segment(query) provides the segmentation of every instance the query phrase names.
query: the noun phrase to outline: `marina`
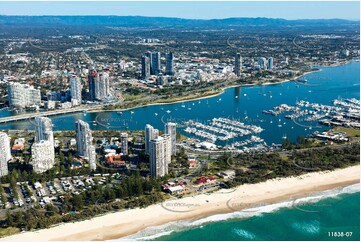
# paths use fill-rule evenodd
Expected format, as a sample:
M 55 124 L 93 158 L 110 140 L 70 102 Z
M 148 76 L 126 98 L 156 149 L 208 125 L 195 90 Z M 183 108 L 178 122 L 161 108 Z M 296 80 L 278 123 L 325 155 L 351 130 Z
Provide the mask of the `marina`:
M 226 141 L 235 138 L 262 132 L 263 130 L 261 127 L 253 125 L 247 125 L 241 122 L 224 118 L 214 118 L 207 124 L 203 124 L 199 122 L 191 120 L 184 122 L 184 126 L 187 127 L 183 130 L 186 132 L 210 141 L 214 142 L 218 140 L 221 141 Z
M 265 130 L 259 126 L 253 125 L 248 125 L 238 120 L 233 120 L 225 118 L 214 118 L 208 121 L 204 124 L 200 122 L 192 120 L 186 121 L 183 124 L 185 132 L 197 138 L 198 139 L 194 139 L 195 147 L 213 151 L 222 150 L 228 150 L 239 153 L 267 152 L 277 150 L 280 148 L 280 144 L 273 144 L 270 146 L 261 138 L 255 135 Z
M 263 114 L 270 114 L 274 116 L 278 116 L 282 114 L 287 113 L 284 118 L 290 119 L 298 123 L 307 122 L 317 122 L 323 125 L 344 126 L 342 127 L 360 128 L 360 101 L 354 98 L 350 98 L 348 99 L 337 99 L 330 101 L 334 106 L 316 103 L 312 103 L 308 101 L 302 100 L 298 101 L 295 106 L 290 106 L 286 104 L 282 104 L 277 106 L 270 110 L 263 111 Z
M 306 136 L 316 131 L 323 132 L 338 124 L 348 124 L 341 119 L 348 120 L 352 117 L 356 117 L 355 122 L 350 124 L 357 127 L 357 114 L 353 111 L 357 105 L 360 98 L 359 87 L 359 79 L 360 69 L 359 62 L 351 62 L 345 65 L 333 67 L 320 67 L 321 71 L 305 75 L 309 84 L 319 84 L 310 86 L 302 85 L 291 81 L 280 84 L 256 86 L 234 87 L 226 89 L 222 94 L 196 101 L 187 101 L 170 104 L 151 105 L 127 110 L 119 110 L 104 112 L 81 112 L 62 115 L 55 115 L 50 117 L 53 122 L 55 131 L 68 130 L 75 130 L 74 122 L 80 119 L 90 124 L 91 130 L 143 130 L 148 122 L 156 128 L 163 131 L 165 122 L 174 122 L 181 126 L 185 121 L 196 120 L 200 123 L 209 126 L 214 118 L 219 119 L 213 126 L 230 132 L 230 139 L 215 141 L 225 147 L 233 143 L 245 141 L 253 135 L 258 136 L 268 144 L 282 144 L 285 135 L 291 142 L 296 142 L 299 135 Z M 219 118 L 235 120 L 246 125 L 253 125 L 263 128 L 262 132 L 240 136 L 232 133 L 239 133 L 236 128 L 248 130 L 244 128 L 222 122 Z M 28 119 L 0 124 L 0 129 L 33 130 L 35 126 Z M 337 113 L 345 115 L 338 120 L 327 117 L 327 113 L 332 114 L 329 106 Z M 0 110 L 0 117 L 4 118 L 14 115 L 10 110 Z M 179 133 L 188 137 L 198 138 L 179 127 Z M 205 132 L 222 137 L 228 137 L 224 134 L 218 133 L 205 129 L 201 129 Z M 275 114 L 262 114 L 263 110 L 267 111 L 272 110 Z M 219 125 L 233 126 L 233 131 Z M 335 106 L 331 100 L 337 100 Z M 280 109 L 272 109 L 278 105 Z M 100 121 L 93 123 L 94 119 Z

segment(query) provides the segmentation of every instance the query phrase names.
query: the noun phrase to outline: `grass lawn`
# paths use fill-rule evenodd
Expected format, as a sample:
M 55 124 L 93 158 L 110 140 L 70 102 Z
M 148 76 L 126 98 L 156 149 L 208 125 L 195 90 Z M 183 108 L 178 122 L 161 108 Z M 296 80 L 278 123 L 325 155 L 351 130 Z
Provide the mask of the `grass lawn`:
M 353 137 L 352 138 L 356 137 L 360 137 L 360 130 L 358 129 L 342 127 L 336 127 L 329 131 L 330 132 L 344 132 L 348 135 L 347 136 Z
M 134 95 L 124 94 L 122 95 L 125 101 L 132 101 L 138 99 L 140 99 L 146 96 L 142 94 L 140 95 Z
M 9 227 L 7 228 L 0 228 L 0 237 L 3 237 L 12 235 L 20 232 L 20 229 L 18 228 L 13 227 Z

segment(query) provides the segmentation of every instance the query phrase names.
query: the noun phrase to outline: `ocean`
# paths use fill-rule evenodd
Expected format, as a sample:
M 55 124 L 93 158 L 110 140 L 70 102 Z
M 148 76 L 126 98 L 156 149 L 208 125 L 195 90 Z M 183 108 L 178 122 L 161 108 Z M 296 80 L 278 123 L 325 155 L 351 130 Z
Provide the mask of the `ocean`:
M 192 240 L 207 241 L 214 241 L 218 240 L 229 241 L 236 241 L 234 240 L 247 241 L 249 240 L 280 241 L 290 240 L 295 241 L 319 241 L 336 240 L 359 241 L 360 237 L 360 190 L 359 183 L 348 187 L 330 190 L 311 195 L 311 196 L 294 201 L 287 201 L 276 204 L 241 211 L 227 214 L 214 215 L 206 218 L 194 221 L 180 221 L 156 227 L 149 228 L 127 237 L 124 239 L 130 239 L 164 241 L 187 241 Z

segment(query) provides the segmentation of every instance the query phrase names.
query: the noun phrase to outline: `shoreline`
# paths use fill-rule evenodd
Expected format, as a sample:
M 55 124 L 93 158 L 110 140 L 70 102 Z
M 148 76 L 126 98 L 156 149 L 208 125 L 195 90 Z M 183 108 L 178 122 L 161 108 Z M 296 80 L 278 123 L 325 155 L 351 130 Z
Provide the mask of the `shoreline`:
M 226 214 L 263 204 L 273 204 L 298 198 L 307 197 L 314 193 L 360 183 L 360 165 L 357 165 L 332 171 L 328 171 L 307 173 L 298 177 L 278 178 L 255 184 L 246 184 L 227 190 L 223 189 L 210 194 L 203 194 L 186 197 L 179 199 L 167 200 L 163 203 L 155 204 L 143 209 L 138 208 L 118 212 L 110 213 L 84 221 L 78 222 L 61 224 L 52 228 L 22 233 L 0 239 L 3 241 L 34 241 L 57 240 L 105 240 L 116 239 L 132 235 L 147 228 L 163 225 L 171 222 L 182 221 L 192 221 L 218 214 Z
M 259 85 L 260 86 L 275 85 L 284 83 L 292 81 L 293 80 L 285 79 L 283 81 L 275 82 L 276 83 L 267 82 L 263 83 L 260 85 L 258 83 L 246 84 L 242 84 L 232 85 L 221 88 L 218 93 L 202 97 L 192 98 L 188 99 L 186 98 L 182 100 L 179 101 L 169 102 L 151 103 L 137 106 L 129 108 L 121 109 L 106 110 L 98 109 L 90 110 L 87 112 L 102 112 L 123 111 L 128 111 L 134 109 L 150 106 L 157 105 L 178 104 L 176 103 L 195 101 L 218 96 L 224 93 L 226 89 L 237 87 L 246 87 L 255 86 Z M 334 67 L 346 65 L 352 62 L 357 62 L 357 60 L 348 60 L 348 61 L 337 63 L 339 64 L 329 65 L 319 65 L 315 67 Z M 306 72 L 301 75 L 296 76 L 294 79 L 298 79 L 308 74 L 322 71 L 322 69 L 317 69 L 319 70 L 310 71 Z
M 114 112 L 135 110 L 136 109 L 150 106 L 163 105 L 168 105 L 180 103 L 185 102 L 189 102 L 199 100 L 216 97 L 224 93 L 227 89 L 237 87 L 250 87 L 259 85 L 260 86 L 276 85 L 292 81 L 293 80 L 285 79 L 284 80 L 277 82 L 274 83 L 270 82 L 266 82 L 261 84 L 257 83 L 247 84 L 235 84 L 221 88 L 217 93 L 205 96 L 198 97 L 194 98 L 190 98 L 188 99 L 186 95 L 183 99 L 178 101 L 168 102 L 159 102 L 144 104 L 137 105 L 133 107 L 127 108 L 118 108 L 110 110 L 103 110 L 102 108 L 98 109 L 99 108 L 91 109 L 87 110 L 87 113 L 108 112 Z M 308 74 L 322 71 L 322 69 L 317 69 L 319 70 L 309 71 L 304 73 L 293 78 L 294 79 L 298 79 Z M 328 65 L 324 65 L 326 67 L 335 67 L 345 65 L 354 61 L 355 60 L 350 60 L 352 61 L 347 61 L 343 63 L 338 63 L 340 64 L 330 66 Z M 70 115 L 81 112 L 83 111 L 74 111 L 73 113 L 66 114 L 62 114 L 60 113 L 52 116 Z M 320 66 L 317 67 L 322 67 L 323 65 Z M 11 117 L 15 117 L 13 116 L 8 116 Z M 86 107 L 83 108 L 86 109 Z M 6 117 L 1 117 L 4 118 Z
M 158 238 L 169 234 L 173 232 L 181 232 L 183 231 L 184 227 L 180 227 L 180 231 L 178 229 L 178 224 L 185 225 L 185 231 L 187 230 L 212 223 L 216 223 L 220 221 L 232 220 L 240 218 L 247 219 L 257 216 L 263 213 L 272 213 L 283 208 L 296 209 L 305 212 L 318 212 L 314 210 L 305 210 L 301 207 L 306 204 L 312 206 L 313 203 L 316 203 L 324 198 L 335 197 L 342 194 L 353 194 L 359 192 L 359 188 L 357 192 L 354 191 L 354 185 L 359 187 L 359 183 L 354 184 L 340 183 L 339 187 L 328 186 L 324 186 L 318 191 L 313 190 L 305 196 L 306 195 L 292 197 L 284 196 L 284 199 L 278 198 L 266 200 L 255 206 L 246 207 L 242 210 L 227 211 L 223 213 L 216 214 L 210 213 L 204 217 L 202 215 L 201 217 L 189 220 L 184 220 L 176 221 L 149 227 L 134 233 L 120 238 L 115 237 L 111 240 L 119 239 L 124 240 L 147 240 L 147 238 Z M 351 192 L 339 192 L 344 189 L 351 189 Z M 170 232 L 166 229 L 170 227 Z M 172 228 L 174 225 L 175 229 Z
M 122 108 L 117 109 L 107 110 L 97 109 L 89 110 L 88 113 L 101 112 L 110 112 L 123 111 L 127 111 L 136 109 L 144 107 L 160 105 L 168 105 L 180 103 L 184 102 L 188 102 L 200 100 L 210 98 L 216 97 L 222 94 L 228 89 L 238 87 L 245 87 L 262 86 L 275 85 L 293 81 L 288 79 L 284 79 L 284 80 L 277 82 L 274 83 L 270 82 L 266 82 L 259 85 L 258 83 L 246 84 L 240 84 L 232 85 L 221 88 L 217 93 L 205 96 L 187 99 L 185 95 L 185 99 L 177 101 L 171 102 L 160 102 L 145 104 L 129 108 L 121 109 Z M 301 75 L 296 76 L 294 79 L 297 79 L 311 73 L 313 73 L 321 71 L 320 69 L 318 70 L 306 72 Z
M 187 99 L 185 96 L 182 100 L 171 102 L 165 102 L 153 103 L 137 105 L 133 107 L 127 108 L 119 108 L 110 110 L 106 110 L 95 108 L 97 109 L 91 109 L 91 106 L 90 109 L 86 112 L 88 113 L 105 112 L 112 112 L 127 111 L 136 109 L 149 106 L 160 105 L 169 105 L 174 104 L 199 100 L 215 97 L 220 95 L 224 93 L 226 89 L 237 87 L 244 87 L 257 86 L 257 85 L 262 86 L 282 84 L 283 83 L 292 81 L 293 80 L 283 79 L 285 80 L 274 83 L 268 82 L 263 83 L 260 85 L 258 83 L 246 84 L 242 84 L 232 85 L 221 88 L 217 93 L 210 95 Z M 352 62 L 357 62 L 357 60 L 351 60 L 347 61 L 332 65 L 320 65 L 316 67 L 333 67 L 342 66 L 348 64 Z M 301 75 L 295 77 L 294 79 L 297 79 L 311 73 L 322 71 L 322 69 L 317 69 L 319 70 L 305 72 Z M 62 114 L 60 113 L 53 116 L 69 115 L 82 112 L 83 111 L 74 111 L 73 113 L 67 114 Z M 0 119 L 5 118 L 7 117 L 1 117 Z M 15 117 L 13 116 L 8 116 L 11 117 Z M 86 109 L 86 107 L 83 108 Z

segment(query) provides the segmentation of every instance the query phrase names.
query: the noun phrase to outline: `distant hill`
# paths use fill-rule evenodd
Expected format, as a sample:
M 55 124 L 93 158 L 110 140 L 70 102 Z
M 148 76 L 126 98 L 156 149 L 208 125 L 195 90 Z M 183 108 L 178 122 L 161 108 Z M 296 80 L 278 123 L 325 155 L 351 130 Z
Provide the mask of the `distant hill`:
M 219 28 L 241 26 L 245 26 L 280 27 L 285 26 L 289 27 L 296 26 L 300 27 L 301 26 L 334 27 L 341 26 L 358 26 L 360 21 L 355 21 L 339 19 L 312 19 L 290 20 L 275 18 L 237 18 L 215 19 L 206 20 L 158 17 L 128 16 L 12 16 L 0 15 L 0 24 L 27 24 L 51 25 L 55 24 L 60 25 L 101 25 L 112 26 L 135 27 L 212 27 Z

